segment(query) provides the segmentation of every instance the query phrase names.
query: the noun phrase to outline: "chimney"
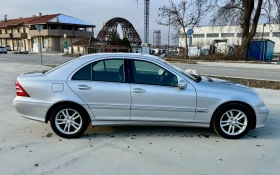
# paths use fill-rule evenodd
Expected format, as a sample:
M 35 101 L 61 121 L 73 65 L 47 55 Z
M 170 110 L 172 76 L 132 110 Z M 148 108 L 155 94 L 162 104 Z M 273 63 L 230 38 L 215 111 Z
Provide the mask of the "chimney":
M 42 17 L 42 13 L 39 13 L 39 17 Z
M 7 20 L 7 14 L 4 15 L 5 23 Z
M 32 17 L 36 17 L 36 15 L 32 15 Z

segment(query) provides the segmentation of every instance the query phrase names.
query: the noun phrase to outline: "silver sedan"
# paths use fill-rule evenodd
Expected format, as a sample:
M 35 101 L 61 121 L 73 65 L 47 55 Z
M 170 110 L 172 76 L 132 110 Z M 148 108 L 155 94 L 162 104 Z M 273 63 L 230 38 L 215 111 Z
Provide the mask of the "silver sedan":
M 116 53 L 113 54 L 95 54 L 79 57 L 48 71 L 26 73 L 19 76 L 16 82 L 16 96 L 13 103 L 19 115 L 23 117 L 47 123 L 49 122 L 54 132 L 58 135 L 65 138 L 76 138 L 82 135 L 91 122 L 92 126 L 110 125 L 149 125 L 174 126 L 211 127 L 216 133 L 225 138 L 232 139 L 240 138 L 247 134 L 249 130 L 264 126 L 270 111 L 256 91 L 248 87 L 230 82 L 188 73 L 158 57 L 148 55 Z

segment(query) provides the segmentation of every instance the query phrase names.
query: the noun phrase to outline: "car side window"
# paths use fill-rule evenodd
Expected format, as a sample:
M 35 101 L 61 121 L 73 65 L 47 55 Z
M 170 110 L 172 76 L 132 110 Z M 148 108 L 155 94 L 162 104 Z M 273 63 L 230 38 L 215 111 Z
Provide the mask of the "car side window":
M 96 62 L 92 64 L 92 80 L 95 81 L 117 82 L 124 82 L 124 60 L 122 59 L 112 59 L 108 60 L 103 60 Z
M 132 63 L 132 67 L 134 82 L 137 84 L 145 84 L 154 85 L 169 86 L 173 86 L 173 87 L 178 85 L 178 81 L 177 76 L 168 71 L 161 67 L 155 64 L 149 62 L 137 60 L 133 60 Z
M 85 66 L 75 73 L 75 74 L 72 78 L 72 80 L 82 80 L 91 81 L 91 66 L 92 68 L 91 64 L 89 64 Z

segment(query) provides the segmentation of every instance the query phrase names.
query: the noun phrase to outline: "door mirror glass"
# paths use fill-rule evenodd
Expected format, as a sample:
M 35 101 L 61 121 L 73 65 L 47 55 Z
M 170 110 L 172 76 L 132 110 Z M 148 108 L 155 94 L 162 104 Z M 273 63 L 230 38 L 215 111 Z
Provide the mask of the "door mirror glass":
M 187 82 L 183 80 L 180 80 L 178 83 L 178 87 L 181 89 L 183 89 L 187 88 Z

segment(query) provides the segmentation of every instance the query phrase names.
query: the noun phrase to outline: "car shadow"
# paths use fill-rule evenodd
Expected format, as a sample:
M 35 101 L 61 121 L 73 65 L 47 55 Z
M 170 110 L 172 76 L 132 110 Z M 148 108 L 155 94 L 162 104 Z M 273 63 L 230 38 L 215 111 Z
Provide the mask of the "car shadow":
M 87 130 L 85 134 L 81 137 L 81 139 L 89 137 L 107 138 L 108 137 L 129 137 L 132 139 L 136 139 L 136 137 L 189 137 L 208 138 L 215 137 L 215 138 L 219 137 L 214 131 L 208 128 L 200 128 L 182 127 L 178 127 L 156 126 L 102 126 L 94 127 L 94 128 L 90 126 Z
M 136 137 L 144 138 L 145 137 L 173 137 L 206 138 L 210 138 L 214 139 L 223 138 L 218 135 L 210 128 L 183 127 L 179 127 L 157 126 L 102 126 L 94 127 L 90 126 L 85 133 L 80 139 L 91 137 L 105 138 L 114 137 L 118 138 L 129 137 L 132 139 L 136 139 Z M 243 140 L 260 139 L 279 139 L 279 135 L 275 129 L 267 127 L 263 127 L 249 131 L 249 133 L 241 139 Z

